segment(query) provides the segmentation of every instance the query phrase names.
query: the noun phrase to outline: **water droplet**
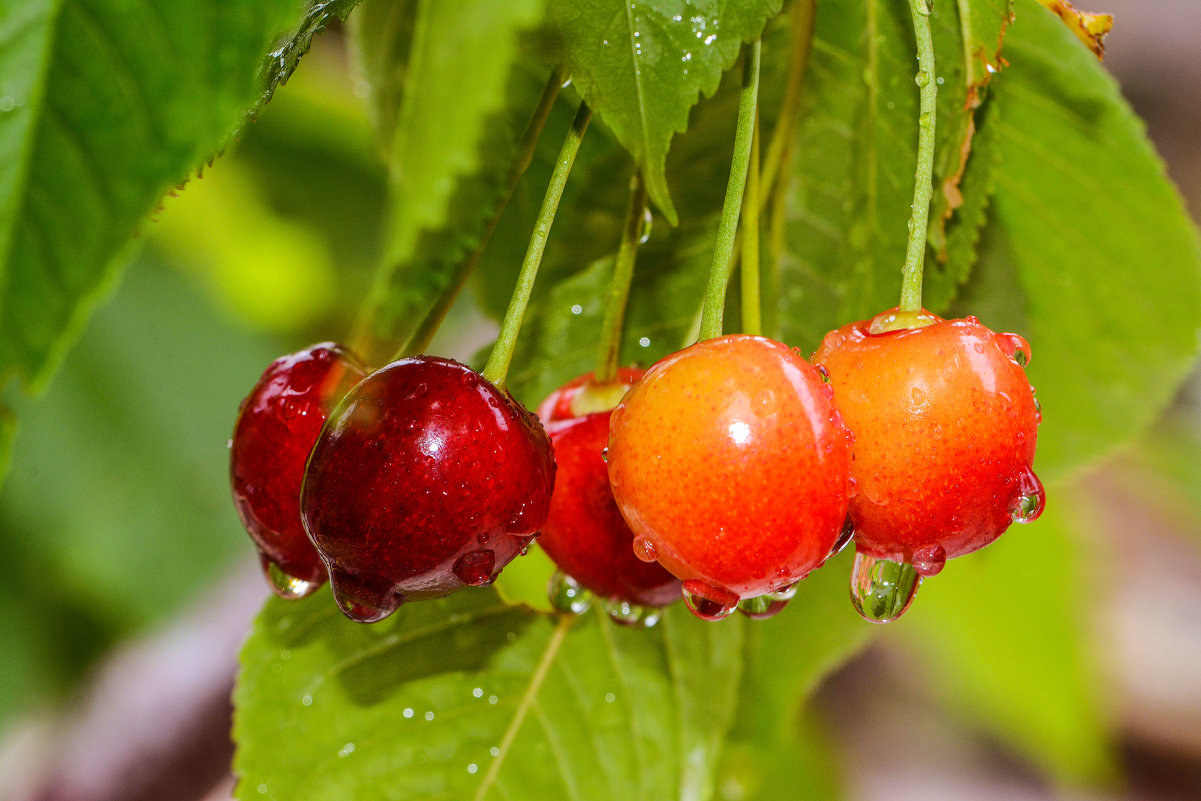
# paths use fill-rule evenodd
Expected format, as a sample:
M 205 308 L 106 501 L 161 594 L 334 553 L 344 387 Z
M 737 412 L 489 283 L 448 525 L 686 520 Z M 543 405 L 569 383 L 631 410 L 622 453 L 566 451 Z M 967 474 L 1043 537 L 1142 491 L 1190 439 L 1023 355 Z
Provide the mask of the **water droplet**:
M 754 620 L 763 620 L 774 616 L 784 609 L 788 604 L 788 600 L 783 600 L 772 598 L 770 593 L 740 600 L 737 605 L 737 610 L 747 617 Z
M 402 713 L 403 717 L 407 719 L 411 719 L 414 715 L 414 710 L 411 708 L 405 708 Z
M 584 588 L 573 578 L 561 571 L 556 570 L 549 581 L 547 591 L 548 599 L 553 607 L 559 611 L 574 615 L 580 615 L 584 613 L 590 608 L 592 601 L 592 593 Z
M 470 774 L 475 774 L 478 770 L 478 765 L 475 763 L 470 763 L 467 767 L 467 772 Z
M 639 239 L 639 244 L 645 244 L 649 239 L 651 235 L 653 222 L 653 216 L 650 208 L 644 208 L 642 222 Z M 690 53 L 686 59 L 691 57 Z
M 658 622 L 661 616 L 661 609 L 654 607 L 643 606 L 615 599 L 610 599 L 605 602 L 606 612 L 615 623 L 628 627 L 643 628 L 651 628 Z
M 853 564 L 850 586 L 850 595 L 853 606 L 860 615 L 870 622 L 887 623 L 901 616 L 909 607 L 921 581 L 921 577 L 912 565 L 872 556 L 858 550 Z
M 435 715 L 433 711 L 427 711 L 424 716 L 425 721 L 431 721 L 434 719 Z
M 652 341 L 647 337 L 641 337 L 639 341 L 639 345 L 644 348 L 649 347 Z
M 734 593 L 726 589 L 710 585 L 695 579 L 691 579 L 683 582 L 683 598 L 688 609 L 696 616 L 707 621 L 717 621 L 725 618 L 734 613 L 740 598 Z
M 473 689 L 472 694 L 474 698 L 482 698 L 483 694 L 482 688 L 478 687 Z
M 352 754 L 355 750 L 355 743 L 347 743 L 339 750 L 338 755 L 340 758 L 344 758 Z
M 1032 387 L 1032 398 L 1035 411 L 1035 418 L 1036 424 L 1040 424 L 1042 421 L 1042 407 Z
M 1014 360 L 1017 364 L 1024 367 L 1029 364 L 1031 357 L 1031 349 L 1027 341 L 1019 335 L 1010 333 L 1001 333 L 996 335 L 995 340 L 1004 353 Z
M 403 596 L 396 593 L 381 597 L 373 591 L 363 586 L 358 577 L 333 569 L 330 573 L 330 585 L 336 602 L 343 614 L 352 620 L 362 623 L 378 622 L 392 614 L 403 602 Z
M 571 307 L 571 313 L 574 315 L 580 315 L 583 311 L 583 306 L 576 304 Z
M 947 557 L 945 549 L 938 542 L 915 549 L 912 558 L 912 565 L 919 575 L 925 578 L 931 577 L 940 573 L 945 565 Z
M 410 399 L 417 399 L 425 396 L 428 392 L 428 387 L 426 383 L 422 382 L 415 386 L 409 396 Z
M 462 374 L 461 379 L 462 383 L 469 388 L 474 388 L 478 386 L 479 382 L 479 377 L 476 373 L 468 371 Z
M 1017 494 L 1010 507 L 1010 517 L 1013 522 L 1022 524 L 1031 522 L 1039 517 L 1045 508 L 1045 492 L 1041 482 L 1033 471 L 1027 466 L 1019 476 L 1017 482 Z
M 797 581 L 767 593 L 761 597 L 767 597 L 777 601 L 791 601 L 795 596 L 800 583 L 801 582 Z
M 495 564 L 495 553 L 490 550 L 484 549 L 463 554 L 454 564 L 452 571 L 457 578 L 465 584 L 472 586 L 484 586 L 492 579 L 492 575 Z
M 855 530 L 854 524 L 849 515 L 845 520 L 836 540 L 826 558 L 832 558 L 842 552 L 852 540 L 854 536 Z
M 500 751 L 499 747 L 494 746 L 489 749 L 489 754 L 494 757 L 499 755 Z
M 609 449 L 607 446 L 602 449 L 601 453 L 601 457 L 603 461 L 607 464 L 608 463 Z
M 656 562 L 658 557 L 656 548 L 651 540 L 645 536 L 639 535 L 634 538 L 633 543 L 633 549 L 634 553 L 639 560 L 650 563 Z
M 919 117 L 919 125 L 923 128 L 930 128 L 934 122 L 934 115 L 930 112 L 924 112 Z
M 269 584 L 277 596 L 286 600 L 296 600 L 310 595 L 319 588 L 321 582 L 312 582 L 297 578 L 288 574 L 276 563 L 264 554 L 260 553 L 260 564 Z
M 944 77 L 940 76 L 936 78 L 936 84 L 940 86 L 944 84 Z
M 921 70 L 916 74 L 915 79 L 916 84 L 920 87 L 925 87 L 929 85 L 930 81 L 930 75 L 926 70 Z
M 313 699 L 311 695 L 304 695 L 301 700 L 302 705 L 307 707 L 312 705 Z

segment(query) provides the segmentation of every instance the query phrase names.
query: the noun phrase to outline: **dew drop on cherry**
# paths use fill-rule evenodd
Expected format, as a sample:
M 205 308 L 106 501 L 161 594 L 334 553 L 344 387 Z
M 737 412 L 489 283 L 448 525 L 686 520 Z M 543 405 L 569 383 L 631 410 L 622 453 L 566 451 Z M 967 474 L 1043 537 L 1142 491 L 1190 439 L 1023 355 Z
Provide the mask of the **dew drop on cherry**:
M 605 610 L 612 621 L 620 625 L 632 628 L 650 628 L 657 624 L 661 617 L 661 608 L 644 606 L 617 599 L 610 599 L 605 602 Z
M 366 623 L 378 622 L 395 612 L 403 602 L 403 597 L 395 593 L 382 595 L 366 587 L 357 577 L 335 568 L 330 570 L 330 585 L 336 602 L 343 614 L 355 622 Z
M 839 534 L 826 559 L 832 558 L 842 552 L 853 539 L 855 532 L 854 524 L 850 517 L 847 517 Z
M 996 335 L 996 341 L 1003 351 L 1020 366 L 1025 367 L 1031 362 L 1031 349 L 1029 343 L 1020 335 L 1009 333 L 1001 333 Z
M 933 543 L 919 548 L 914 551 L 911 562 L 918 574 L 924 578 L 931 577 L 940 573 L 945 565 L 947 557 L 946 552 L 942 545 L 937 543 Z
M 633 550 L 636 557 L 643 562 L 652 563 L 657 561 L 658 557 L 657 551 L 653 543 L 650 539 L 644 536 L 636 536 L 633 541 Z
M 548 583 L 547 594 L 552 607 L 561 612 L 574 615 L 583 615 L 591 606 L 593 598 L 592 593 L 564 572 L 556 570 L 552 575 Z
M 1013 522 L 1022 524 L 1031 522 L 1039 517 L 1045 508 L 1045 491 L 1041 482 L 1031 468 L 1025 468 L 1018 478 L 1017 485 L 1017 493 L 1010 507 L 1010 517 Z
M 853 606 L 864 619 L 877 623 L 887 623 L 900 617 L 910 607 L 922 578 L 913 565 L 873 556 L 857 550 L 851 576 L 850 595 Z
M 775 599 L 771 593 L 740 600 L 737 605 L 738 612 L 753 620 L 761 620 L 773 617 L 785 608 L 788 604 L 788 599 Z
M 260 562 L 263 572 L 275 594 L 285 600 L 295 600 L 306 597 L 316 591 L 320 586 L 321 582 L 308 581 L 289 575 L 274 561 L 265 554 L 260 553 Z
M 713 586 L 695 579 L 690 579 L 683 582 L 683 596 L 686 606 L 695 616 L 707 621 L 718 621 L 730 616 L 737 608 L 739 599 L 736 594 L 723 588 Z
M 492 580 L 495 563 L 495 555 L 493 551 L 484 549 L 469 552 L 458 558 L 452 568 L 454 575 L 465 584 L 472 586 L 485 586 Z

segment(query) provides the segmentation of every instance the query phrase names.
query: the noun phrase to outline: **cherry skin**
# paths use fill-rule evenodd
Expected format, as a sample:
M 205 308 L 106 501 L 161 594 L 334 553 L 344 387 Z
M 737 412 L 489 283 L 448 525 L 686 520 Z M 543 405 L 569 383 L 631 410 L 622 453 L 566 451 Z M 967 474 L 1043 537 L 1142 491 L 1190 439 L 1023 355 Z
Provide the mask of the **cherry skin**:
M 345 388 L 366 374 L 353 355 L 335 343 L 322 343 L 276 360 L 266 369 L 248 397 L 242 403 L 231 441 L 230 474 L 234 504 L 245 528 L 256 544 L 265 574 L 276 593 L 285 598 L 301 597 L 317 589 L 326 580 L 326 569 L 303 528 L 298 505 L 305 463 L 340 388 Z
M 629 368 L 620 371 L 616 381 L 597 384 L 590 375 L 581 376 L 550 395 L 538 409 L 554 447 L 558 467 L 550 511 L 537 542 L 561 571 L 583 587 L 608 601 L 646 607 L 662 607 L 680 599 L 680 581 L 657 564 L 637 558 L 633 549 L 634 534 L 624 520 L 613 497 L 603 453 L 608 443 L 611 409 L 576 415 L 574 407 L 594 408 L 606 398 L 618 398 L 643 375 L 643 371 Z
M 821 374 L 798 353 L 778 342 L 758 336 L 730 335 L 697 343 L 656 363 L 613 411 L 608 456 L 609 474 L 617 503 L 637 538 L 636 546 L 684 581 L 685 601 L 697 616 L 715 620 L 732 612 L 740 599 L 784 591 L 824 561 L 843 527 L 848 503 L 849 442 L 845 429 Z
M 1043 491 L 1032 469 L 1040 411 L 1023 367 L 1029 360 L 1029 346 L 1017 335 L 994 333 L 973 317 L 946 321 L 923 310 L 916 328 L 888 330 L 893 311 L 828 332 L 812 359 L 828 372 L 843 419 L 854 434 L 852 476 L 858 490 L 849 507 L 859 553 L 913 565 L 921 576 L 937 574 L 945 560 L 974 551 L 994 541 L 1011 523 L 1032 520 L 1042 511 Z
M 405 601 L 443 596 L 466 586 L 489 584 L 503 567 L 524 550 L 545 521 L 554 483 L 555 466 L 551 445 L 540 424 L 511 397 L 465 366 L 447 359 L 422 356 L 398 360 L 364 378 L 331 414 L 310 456 L 301 496 L 301 512 L 306 528 L 328 568 L 335 598 L 346 616 L 364 623 L 384 618 Z

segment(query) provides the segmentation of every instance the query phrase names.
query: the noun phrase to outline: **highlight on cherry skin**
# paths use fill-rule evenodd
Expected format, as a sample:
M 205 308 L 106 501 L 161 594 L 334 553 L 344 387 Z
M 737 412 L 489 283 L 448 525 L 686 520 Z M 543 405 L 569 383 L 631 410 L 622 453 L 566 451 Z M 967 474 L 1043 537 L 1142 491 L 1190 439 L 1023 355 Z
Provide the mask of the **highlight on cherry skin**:
M 659 620 L 661 608 L 681 598 L 681 582 L 660 566 L 637 558 L 633 549 L 634 535 L 622 516 L 611 491 L 604 453 L 608 440 L 612 407 L 645 371 L 626 367 L 610 382 L 596 382 L 590 373 L 579 377 L 551 393 L 537 411 L 554 446 L 557 469 L 549 513 L 537 542 L 558 568 L 549 582 L 548 595 L 553 606 L 564 613 L 583 614 L 596 598 L 612 620 L 623 625 L 649 627 Z
M 280 358 L 268 366 L 246 399 L 242 401 L 230 444 L 230 471 L 231 489 L 237 513 L 256 546 L 265 575 L 276 594 L 288 600 L 312 594 L 326 579 L 326 568 L 304 530 L 300 517 L 299 500 L 305 463 L 330 410 L 340 393 L 367 374 L 354 355 L 340 345 L 327 341 Z
M 556 471 L 551 444 L 538 420 L 502 390 L 462 364 L 443 358 L 419 356 L 394 361 L 366 377 L 334 408 L 311 453 L 301 492 L 301 514 L 307 531 L 328 568 L 334 598 L 346 616 L 361 623 L 384 619 L 406 601 L 440 597 L 465 587 L 491 584 L 500 570 L 525 549 L 546 520 Z
M 683 581 L 684 600 L 694 614 L 709 621 L 724 618 L 740 607 L 757 618 L 775 613 L 791 597 L 795 584 L 835 552 L 845 522 L 849 492 L 850 438 L 821 373 L 789 346 L 760 336 L 729 335 L 699 342 L 654 364 L 614 410 L 610 427 L 608 467 L 614 498 L 635 535 L 635 549 L 641 559 L 654 560 Z
M 1012 523 L 1027 523 L 1040 516 L 1045 502 L 1043 487 L 1032 469 L 1041 410 L 1024 370 L 1031 357 L 1029 345 L 1019 335 L 993 332 L 974 317 L 946 320 L 925 311 L 907 318 L 891 310 L 827 333 L 812 360 L 827 370 L 841 414 L 854 435 L 851 477 L 858 489 L 848 508 L 857 550 L 850 592 L 855 608 L 868 620 L 885 623 L 905 613 L 923 579 L 939 573 L 947 560 L 978 550 L 998 538 Z

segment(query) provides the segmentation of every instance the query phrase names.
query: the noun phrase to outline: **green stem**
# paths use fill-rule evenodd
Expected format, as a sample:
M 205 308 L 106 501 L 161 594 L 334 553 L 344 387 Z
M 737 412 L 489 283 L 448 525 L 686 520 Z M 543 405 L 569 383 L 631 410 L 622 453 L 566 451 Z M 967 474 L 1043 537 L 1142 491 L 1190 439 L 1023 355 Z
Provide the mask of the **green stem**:
M 703 340 L 720 336 L 722 332 L 726 290 L 733 264 L 734 248 L 739 218 L 749 165 L 756 114 L 760 66 L 761 41 L 757 39 L 745 55 L 744 68 L 737 123 L 733 158 L 721 216 L 701 319 L 699 338 Z
M 562 73 L 556 69 L 550 75 L 524 132 L 511 168 L 505 192 L 488 222 L 475 248 L 458 263 L 447 284 L 410 338 L 393 358 L 396 359 L 425 351 L 450 310 L 489 242 L 514 193 L 519 181 L 531 162 L 539 137 L 562 86 Z
M 925 0 L 909 0 L 913 21 L 919 64 L 916 80 L 920 88 L 919 127 L 918 152 L 915 187 L 909 229 L 908 244 L 904 263 L 899 313 L 914 314 L 922 309 L 922 289 L 923 265 L 926 246 L 929 208 L 933 190 L 932 176 L 935 150 L 935 128 L 937 83 L 935 77 L 934 51 L 929 20 L 930 11 Z
M 815 26 L 816 0 L 794 0 L 792 7 L 792 46 L 786 87 L 780 106 L 780 112 L 762 164 L 762 184 L 761 203 L 766 204 L 784 167 L 789 152 L 796 138 L 793 134 L 796 120 L 799 114 L 801 92 L 804 78 L 812 48 Z
M 497 341 L 482 372 L 483 377 L 499 388 L 503 388 L 518 336 L 553 220 L 569 174 L 592 114 L 591 108 L 582 101 L 560 152 L 532 232 L 528 248 L 520 270 L 511 301 L 503 319 Z
M 760 188 L 759 130 L 757 125 L 753 134 L 751 152 L 743 210 L 742 231 L 742 249 L 740 270 L 742 310 L 742 329 L 745 333 L 759 335 L 762 331 L 762 322 L 760 292 Z
M 646 190 L 639 174 L 635 173 L 630 182 L 630 197 L 618 252 L 615 261 L 613 277 L 605 299 L 605 306 L 601 337 L 594 379 L 596 383 L 603 384 L 615 378 L 618 370 L 624 320 L 637 252 L 645 228 Z

